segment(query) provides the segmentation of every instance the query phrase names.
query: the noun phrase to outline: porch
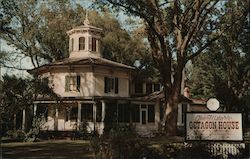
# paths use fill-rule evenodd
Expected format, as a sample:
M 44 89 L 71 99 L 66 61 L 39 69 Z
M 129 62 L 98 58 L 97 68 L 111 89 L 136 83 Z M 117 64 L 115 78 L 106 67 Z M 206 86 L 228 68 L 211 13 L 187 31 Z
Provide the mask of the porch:
M 114 124 L 132 124 L 137 132 L 142 135 L 150 135 L 150 136 L 158 130 L 160 119 L 160 103 L 158 102 L 126 101 L 128 100 L 92 100 L 90 101 L 66 101 L 59 103 L 48 101 L 40 101 L 34 104 L 34 116 L 40 117 L 44 117 L 44 123 L 41 130 L 46 131 L 85 131 L 88 133 L 95 131 L 100 134 L 103 134 L 104 130 L 109 131 Z

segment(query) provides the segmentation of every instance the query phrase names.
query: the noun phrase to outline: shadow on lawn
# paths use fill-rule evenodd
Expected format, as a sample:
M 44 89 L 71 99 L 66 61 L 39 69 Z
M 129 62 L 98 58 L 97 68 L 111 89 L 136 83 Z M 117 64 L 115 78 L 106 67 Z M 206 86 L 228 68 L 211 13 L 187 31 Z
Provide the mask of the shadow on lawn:
M 3 144 L 3 158 L 6 159 L 93 159 L 92 151 L 90 150 L 88 142 L 74 141 L 48 141 L 48 142 L 26 143 L 15 143 Z

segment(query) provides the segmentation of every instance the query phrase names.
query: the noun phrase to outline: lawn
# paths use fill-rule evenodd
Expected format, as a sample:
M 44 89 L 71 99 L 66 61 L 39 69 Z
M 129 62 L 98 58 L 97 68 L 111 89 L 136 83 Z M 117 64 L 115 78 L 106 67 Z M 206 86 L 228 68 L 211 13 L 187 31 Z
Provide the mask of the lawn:
M 93 154 L 89 146 L 89 141 L 75 140 L 74 141 L 68 140 L 52 140 L 48 141 L 39 142 L 31 143 L 6 143 L 2 144 L 3 150 L 3 159 L 93 159 Z

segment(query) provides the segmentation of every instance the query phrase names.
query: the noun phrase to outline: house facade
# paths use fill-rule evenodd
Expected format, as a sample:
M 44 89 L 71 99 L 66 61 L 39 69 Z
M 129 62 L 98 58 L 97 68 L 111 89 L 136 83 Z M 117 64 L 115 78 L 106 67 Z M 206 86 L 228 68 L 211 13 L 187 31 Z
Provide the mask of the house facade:
M 133 124 L 137 132 L 143 135 L 149 135 L 158 131 L 158 127 L 162 116 L 162 106 L 160 91 L 162 86 L 156 81 L 146 81 L 138 82 L 133 79 L 136 69 L 132 67 L 103 58 L 100 50 L 101 44 L 101 37 L 102 29 L 90 25 L 87 16 L 83 25 L 74 28 L 68 31 L 69 41 L 69 57 L 61 61 L 56 61 L 28 71 L 31 74 L 35 74 L 42 78 L 48 79 L 50 86 L 59 97 L 60 101 L 45 97 L 40 97 L 34 103 L 34 116 L 44 115 L 46 122 L 41 129 L 48 131 L 72 131 L 79 130 L 83 124 L 87 129 L 90 132 L 96 130 L 100 135 L 106 130 L 110 129 L 114 123 L 127 124 Z M 183 118 L 178 118 L 178 123 L 183 124 Z M 187 107 L 188 101 L 186 105 L 180 104 L 179 105 L 181 111 L 183 106 Z

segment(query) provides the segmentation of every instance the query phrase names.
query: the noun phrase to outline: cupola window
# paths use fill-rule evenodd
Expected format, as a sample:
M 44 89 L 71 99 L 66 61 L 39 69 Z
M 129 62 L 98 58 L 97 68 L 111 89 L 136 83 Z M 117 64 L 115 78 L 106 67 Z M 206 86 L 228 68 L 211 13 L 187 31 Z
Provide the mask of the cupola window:
M 79 40 L 79 50 L 85 50 L 85 38 L 84 37 L 80 37 Z
M 89 38 L 89 50 L 92 51 L 96 52 L 97 50 L 97 39 L 93 37 Z
M 92 38 L 92 51 L 96 51 L 97 49 L 96 50 L 97 43 L 97 39 L 96 38 Z

